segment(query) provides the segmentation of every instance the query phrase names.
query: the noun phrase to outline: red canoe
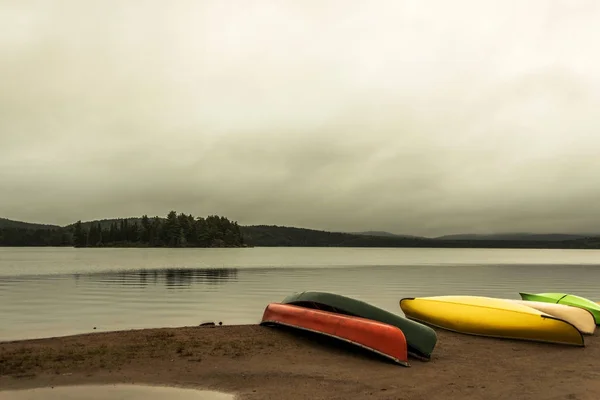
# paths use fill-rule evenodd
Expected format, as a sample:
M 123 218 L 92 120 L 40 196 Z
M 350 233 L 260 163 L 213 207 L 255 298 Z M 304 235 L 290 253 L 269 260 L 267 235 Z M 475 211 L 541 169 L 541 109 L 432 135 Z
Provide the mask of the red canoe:
M 408 367 L 407 344 L 406 339 L 402 331 L 397 327 L 369 319 L 345 315 L 287 304 L 271 303 L 265 309 L 260 325 L 281 325 L 318 333 L 348 342 L 379 354 L 392 360 L 397 363 Z

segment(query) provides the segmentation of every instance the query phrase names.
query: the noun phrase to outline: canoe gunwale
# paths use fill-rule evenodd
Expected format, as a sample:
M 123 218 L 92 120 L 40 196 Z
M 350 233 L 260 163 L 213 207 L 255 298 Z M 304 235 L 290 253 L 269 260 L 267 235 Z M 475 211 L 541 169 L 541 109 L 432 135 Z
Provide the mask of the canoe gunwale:
M 361 318 L 367 318 L 362 316 L 340 309 L 336 307 L 319 303 L 312 301 L 295 301 L 293 302 L 283 304 L 290 304 L 294 305 L 303 306 L 309 303 L 314 309 L 323 311 L 332 312 L 347 316 Z M 411 351 L 412 347 L 407 345 L 407 351 L 409 355 L 422 361 L 431 361 L 431 357 L 424 356 L 419 353 Z
M 583 334 L 575 325 L 570 322 L 555 316 L 546 314 L 542 316 L 543 318 L 556 320 L 557 321 L 562 322 L 574 328 L 579 334 L 581 338 L 581 346 L 578 347 L 585 347 L 585 340 Z M 572 344 L 576 347 L 578 345 Z
M 412 326 L 416 321 L 380 308 L 358 299 L 335 293 L 316 291 L 309 290 L 309 291 L 296 292 L 286 297 L 281 303 L 307 307 L 325 311 L 334 312 L 343 315 L 354 317 L 370 319 L 394 326 L 401 330 L 406 335 L 407 328 L 403 327 L 398 324 L 389 320 L 391 318 L 401 321 L 408 322 L 408 326 Z M 415 333 L 412 327 L 413 334 L 407 338 L 407 351 L 408 355 L 423 362 L 427 362 L 431 361 L 433 351 L 437 343 L 437 335 L 435 331 L 425 324 L 420 324 L 424 326 L 417 329 L 425 329 L 431 333 Z M 364 307 L 380 315 L 367 315 L 350 311 L 353 307 L 346 308 L 338 302 L 342 299 L 348 301 L 355 306 L 359 303 Z M 432 343 L 431 348 L 424 348 L 415 344 L 410 338 L 421 337 L 425 337 L 430 336 Z M 390 317 L 381 318 L 382 314 Z
M 541 296 L 538 294 L 523 292 L 519 292 L 520 297 L 521 295 L 522 300 L 529 301 L 531 300 L 529 300 L 524 298 L 523 296 L 527 296 L 544 297 L 548 299 L 552 299 L 549 297 L 543 296 Z M 554 302 L 546 301 L 547 303 L 554 304 L 561 304 L 560 301 L 564 298 L 568 296 L 568 294 L 564 294 Z M 555 301 L 554 300 L 554 299 L 551 300 Z
M 302 306 L 305 304 L 311 305 L 311 308 L 324 311 L 330 311 L 340 314 L 349 316 L 360 317 L 360 316 L 338 308 L 333 306 L 327 305 L 313 301 L 301 300 L 300 301 L 296 301 L 288 303 L 283 303 L 286 304 L 298 305 Z
M 326 311 L 332 310 L 337 313 L 344 315 L 361 318 L 366 318 L 364 317 L 348 311 L 340 309 L 336 307 L 322 304 L 311 301 L 300 301 L 291 303 L 292 304 L 298 304 L 309 303 L 316 307 L 315 309 Z M 431 353 L 428 357 L 419 352 L 414 349 L 407 341 L 407 351 L 408 355 L 420 361 L 427 362 L 431 362 Z M 319 305 L 325 307 L 319 309 Z
M 373 348 L 351 340 L 335 335 L 312 329 L 304 327 L 297 325 L 286 323 L 274 320 L 263 320 L 259 325 L 267 326 L 269 325 L 290 327 L 296 329 L 307 331 L 321 335 L 327 336 L 335 339 L 343 341 L 362 348 L 379 355 L 385 358 L 405 367 L 410 367 L 410 363 L 403 361 L 392 356 L 384 353 Z

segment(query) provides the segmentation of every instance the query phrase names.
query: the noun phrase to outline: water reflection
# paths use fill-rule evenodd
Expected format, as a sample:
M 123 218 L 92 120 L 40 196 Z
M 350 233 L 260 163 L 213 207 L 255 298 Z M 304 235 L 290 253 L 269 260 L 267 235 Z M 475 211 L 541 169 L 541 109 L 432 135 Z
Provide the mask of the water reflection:
M 134 270 L 118 270 L 81 274 L 43 275 L 24 275 L 13 277 L 0 277 L 0 340 L 9 340 L 21 337 L 42 337 L 122 329 L 132 329 L 171 326 L 193 326 L 207 321 L 231 323 L 231 303 L 217 300 L 225 293 L 230 293 L 233 299 L 238 291 L 231 285 L 238 284 L 238 268 L 166 268 L 153 270 L 145 268 Z
M 163 284 L 169 289 L 185 288 L 197 284 L 218 285 L 237 280 L 238 274 L 238 269 L 234 268 L 207 268 L 203 269 L 181 268 L 166 268 L 162 269 L 146 269 L 122 271 L 113 271 L 85 274 L 72 274 L 76 282 L 85 281 L 92 281 L 105 284 L 144 288 L 149 285 L 155 285 Z

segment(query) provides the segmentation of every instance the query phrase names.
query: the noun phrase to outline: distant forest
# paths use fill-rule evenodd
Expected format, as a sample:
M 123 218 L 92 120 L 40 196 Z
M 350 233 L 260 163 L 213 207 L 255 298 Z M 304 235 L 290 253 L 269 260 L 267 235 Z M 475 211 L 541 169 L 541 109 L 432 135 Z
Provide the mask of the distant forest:
M 172 211 L 165 217 L 149 217 L 109 219 L 76 223 L 65 226 L 34 224 L 0 218 L 0 246 L 63 246 L 86 247 L 297 247 L 367 247 L 458 248 L 544 248 L 567 249 L 600 249 L 600 235 L 542 234 L 460 235 L 432 238 L 397 235 L 385 232 L 370 231 L 355 233 L 332 232 L 292 227 L 268 225 L 241 226 L 225 217 L 213 215 L 201 218 Z
M 50 226 L 41 227 L 37 225 L 32 229 L 26 226 L 18 226 L 0 227 L 0 246 L 63 246 L 86 247 L 244 247 L 243 237 L 238 224 L 224 217 L 213 215 L 203 218 L 170 211 L 166 218 L 155 217 L 149 218 L 146 214 L 140 218 L 124 218 L 109 220 L 95 221 L 83 223 L 79 221 L 66 227 Z

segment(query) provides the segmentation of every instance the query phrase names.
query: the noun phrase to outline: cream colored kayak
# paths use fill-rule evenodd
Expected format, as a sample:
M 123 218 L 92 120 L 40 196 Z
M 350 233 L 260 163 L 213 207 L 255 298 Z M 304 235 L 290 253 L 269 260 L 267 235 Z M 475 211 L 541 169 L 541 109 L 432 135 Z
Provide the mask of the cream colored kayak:
M 562 304 L 558 304 L 534 301 L 517 300 L 507 299 L 507 300 L 530 307 L 568 322 L 575 326 L 582 334 L 593 335 L 596 328 L 595 320 L 593 314 L 585 309 Z
M 584 340 L 581 332 L 574 326 L 568 322 L 533 308 L 504 299 L 476 296 L 432 296 L 434 297 L 406 298 L 400 299 L 400 306 L 406 317 L 430 325 L 462 333 L 476 335 L 510 339 L 516 339 L 584 346 Z

